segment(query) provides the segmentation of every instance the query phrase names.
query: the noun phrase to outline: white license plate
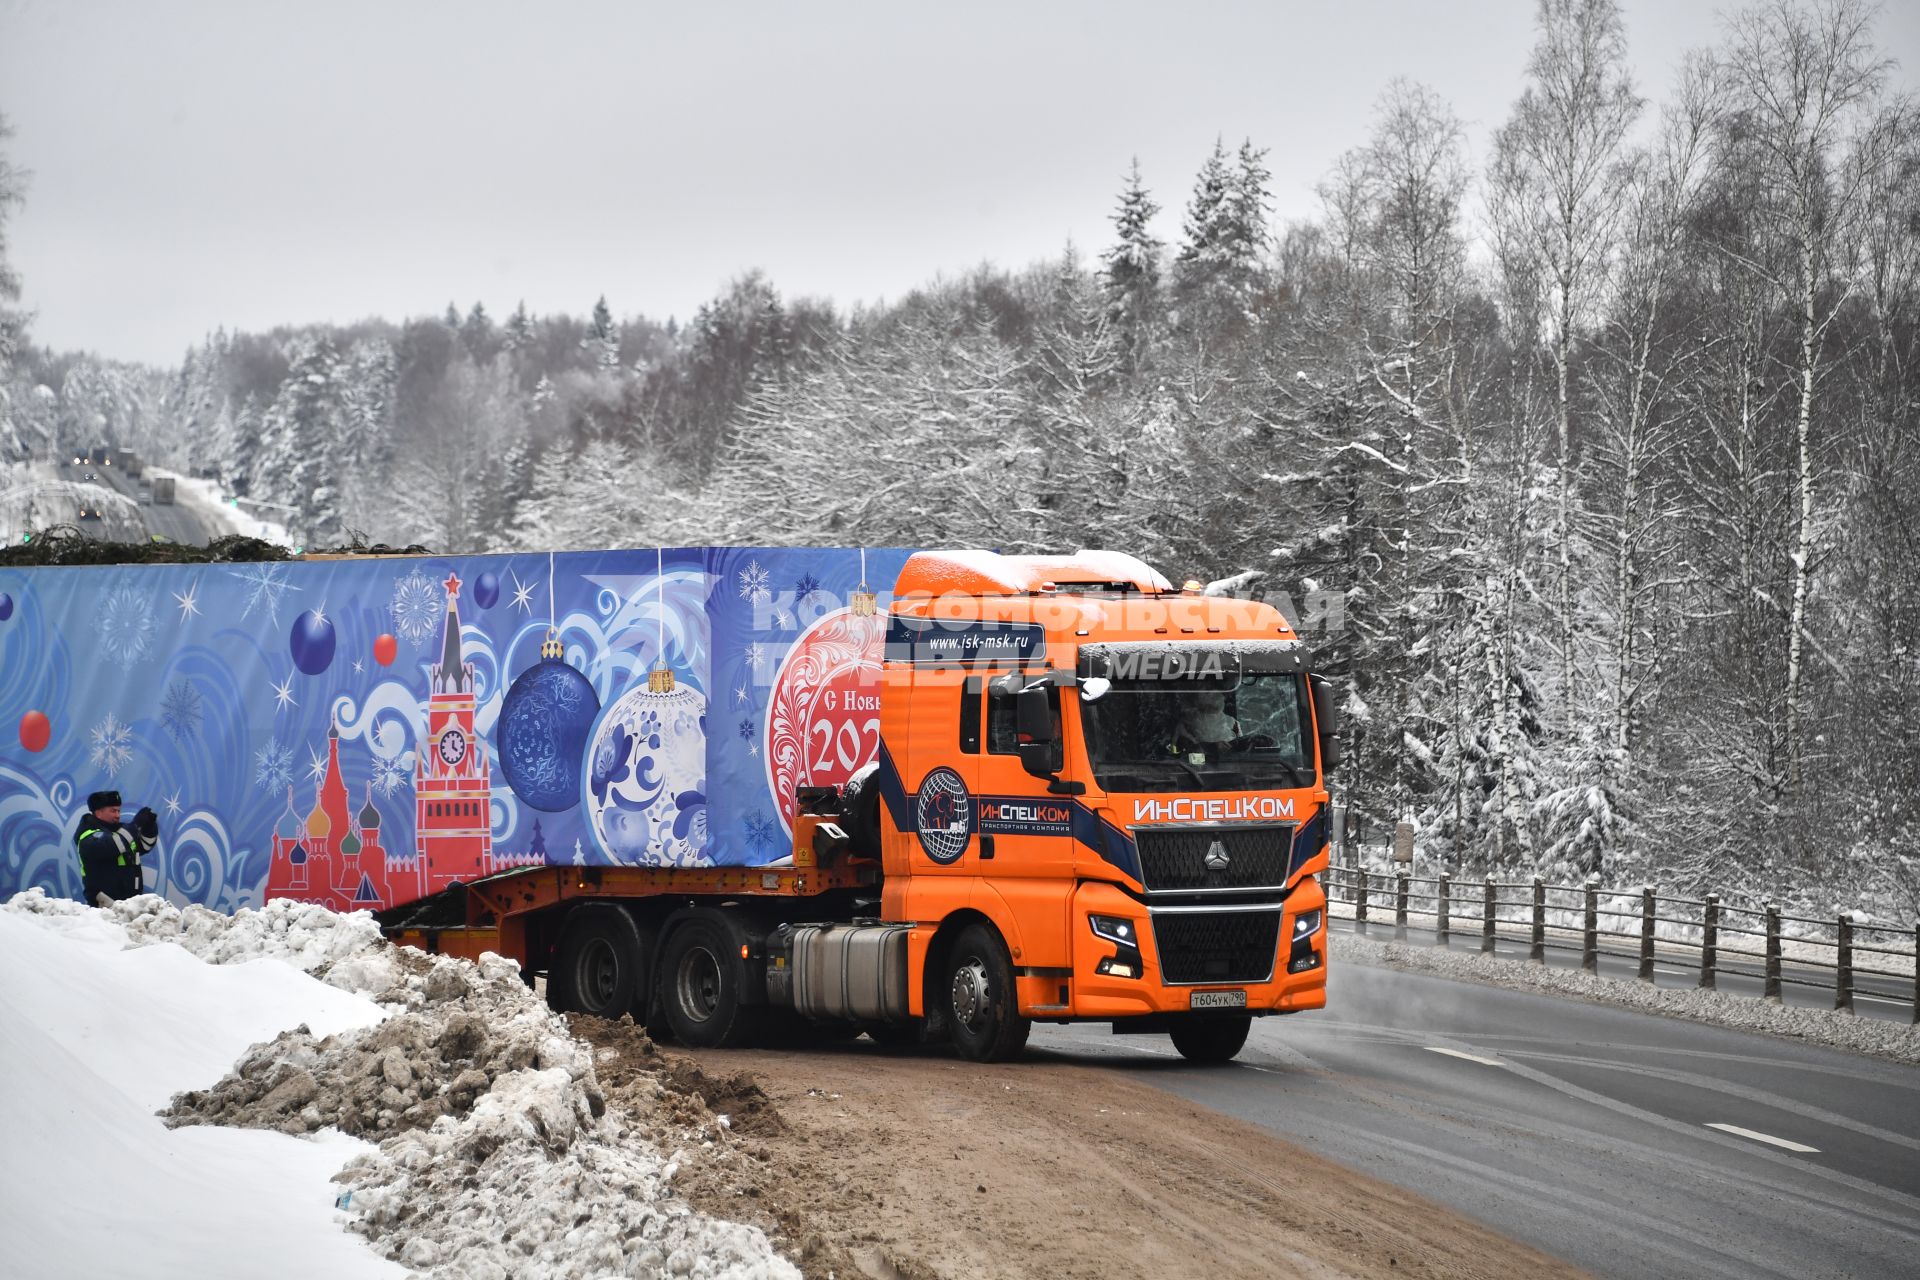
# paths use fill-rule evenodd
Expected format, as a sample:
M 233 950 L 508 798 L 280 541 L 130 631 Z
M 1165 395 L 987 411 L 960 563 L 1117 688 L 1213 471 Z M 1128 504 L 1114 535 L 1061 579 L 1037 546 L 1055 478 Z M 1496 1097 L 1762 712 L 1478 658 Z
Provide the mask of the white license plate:
M 1190 999 L 1190 1008 L 1196 1009 L 1219 1008 L 1245 1008 L 1247 1004 L 1247 993 L 1243 990 L 1211 990 L 1192 992 Z

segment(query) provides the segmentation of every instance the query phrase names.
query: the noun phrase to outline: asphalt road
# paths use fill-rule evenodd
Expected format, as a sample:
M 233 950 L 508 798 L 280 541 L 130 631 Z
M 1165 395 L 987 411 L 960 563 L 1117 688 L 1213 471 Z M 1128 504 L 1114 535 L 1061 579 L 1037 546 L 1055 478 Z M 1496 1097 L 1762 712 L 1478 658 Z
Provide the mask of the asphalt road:
M 1910 1023 L 1913 1019 L 1914 981 L 1911 977 L 1876 974 L 1856 968 L 1853 984 L 1855 1014 Z M 1782 962 L 1782 1001 L 1788 1005 L 1830 1009 L 1835 1006 L 1835 971 L 1798 964 L 1788 958 Z M 1757 998 L 1764 995 L 1764 957 L 1750 953 L 1729 951 L 1722 947 L 1716 965 L 1718 990 Z M 1699 951 L 1660 943 L 1656 946 L 1653 983 L 1662 988 L 1696 989 L 1699 982 Z M 1603 976 L 1634 979 L 1639 970 L 1638 942 L 1604 938 L 1596 967 Z M 1576 969 L 1581 965 L 1578 944 L 1559 934 L 1545 950 L 1545 963 L 1557 968 Z M 1477 919 L 1455 927 L 1448 948 L 1458 952 L 1479 952 L 1481 944 Z M 1529 941 L 1504 934 L 1497 937 L 1494 954 L 1505 959 L 1527 961 Z M 1378 940 L 1395 940 L 1396 933 L 1390 909 L 1383 924 L 1377 908 L 1363 935 Z M 1435 931 L 1410 923 L 1404 940 L 1415 945 L 1435 945 Z M 1873 945 L 1898 946 L 1902 935 L 1911 946 L 1911 934 L 1875 936 Z M 1887 958 L 1858 953 L 1855 964 L 1886 966 Z M 1350 932 L 1359 932 L 1352 919 L 1333 917 L 1332 927 Z
M 127 499 L 132 505 L 116 504 L 108 511 L 109 518 L 97 532 L 101 536 L 124 539 L 158 534 L 179 543 L 204 543 L 211 535 L 190 508 L 180 505 L 156 505 L 147 501 L 148 491 L 120 467 L 92 464 L 77 465 L 68 460 L 60 469 L 70 480 L 79 481 L 89 472 L 96 477 L 93 484 Z
M 1031 1052 L 1104 1064 L 1292 1140 L 1358 1170 L 1413 1190 L 1598 1275 L 1628 1277 L 1920 1277 L 1920 1070 L 1816 1047 L 1579 1002 L 1348 964 L 1331 971 L 1328 1010 L 1256 1021 L 1248 1046 L 1234 1064 L 1198 1068 L 1179 1059 L 1163 1036 L 1116 1036 L 1100 1026 L 1037 1027 Z

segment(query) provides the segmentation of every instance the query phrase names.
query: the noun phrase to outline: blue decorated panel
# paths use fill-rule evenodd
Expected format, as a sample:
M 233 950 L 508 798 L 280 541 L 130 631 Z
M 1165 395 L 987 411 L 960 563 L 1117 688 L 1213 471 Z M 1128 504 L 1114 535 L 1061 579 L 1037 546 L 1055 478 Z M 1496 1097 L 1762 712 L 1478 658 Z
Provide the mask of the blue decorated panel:
M 871 758 L 877 739 L 878 619 L 906 551 L 668 548 L 525 556 L 369 559 L 279 564 L 0 570 L 0 896 L 34 885 L 77 897 L 80 877 L 71 835 L 89 791 L 111 788 L 161 814 L 162 846 L 148 861 L 147 886 L 173 899 L 230 911 L 281 896 L 342 908 L 391 906 L 491 872 L 537 864 L 682 866 L 767 863 L 788 853 L 793 785 L 842 779 Z

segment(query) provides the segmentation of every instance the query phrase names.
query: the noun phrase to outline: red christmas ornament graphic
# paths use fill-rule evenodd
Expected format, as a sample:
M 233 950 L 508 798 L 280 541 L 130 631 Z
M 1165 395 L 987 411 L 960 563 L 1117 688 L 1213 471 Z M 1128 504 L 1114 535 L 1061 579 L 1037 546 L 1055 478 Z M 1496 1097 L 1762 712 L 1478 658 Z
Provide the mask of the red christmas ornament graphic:
M 31 710 L 22 716 L 18 729 L 20 743 L 29 752 L 37 753 L 45 749 L 51 739 L 51 725 L 47 716 L 41 711 Z
M 397 658 L 397 639 L 391 634 L 381 634 L 374 640 L 373 655 L 377 663 L 383 667 L 390 666 Z

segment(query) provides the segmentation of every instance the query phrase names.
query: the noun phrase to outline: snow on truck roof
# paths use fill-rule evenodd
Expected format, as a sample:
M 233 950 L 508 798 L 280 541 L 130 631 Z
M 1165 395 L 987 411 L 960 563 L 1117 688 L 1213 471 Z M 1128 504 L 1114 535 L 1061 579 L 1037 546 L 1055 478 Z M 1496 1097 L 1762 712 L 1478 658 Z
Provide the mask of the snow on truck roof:
M 911 556 L 901 570 L 894 592 L 896 598 L 918 595 L 1029 595 L 1057 589 L 1071 592 L 1074 587 L 1156 594 L 1174 591 L 1169 581 L 1138 558 L 1118 552 L 1082 549 L 1070 555 L 1005 555 L 994 551 L 949 549 L 919 552 Z

